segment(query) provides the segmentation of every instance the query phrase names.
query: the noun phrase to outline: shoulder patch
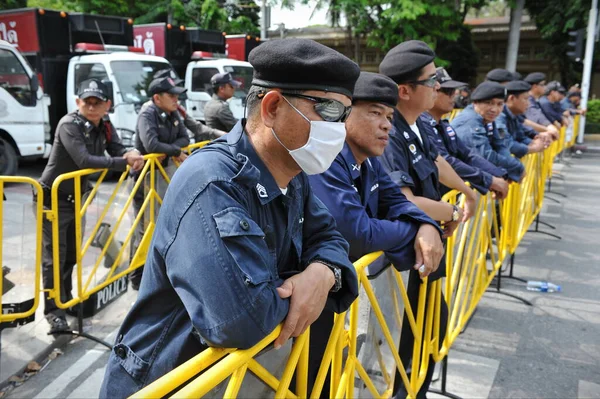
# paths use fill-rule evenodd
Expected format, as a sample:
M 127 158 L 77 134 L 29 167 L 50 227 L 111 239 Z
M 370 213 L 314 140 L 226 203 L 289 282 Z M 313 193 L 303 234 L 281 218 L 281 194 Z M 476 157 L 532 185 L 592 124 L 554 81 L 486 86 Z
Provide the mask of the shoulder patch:
M 446 129 L 447 132 L 449 137 L 452 137 L 456 135 L 454 134 L 456 134 L 454 130 L 451 126 L 447 126 Z

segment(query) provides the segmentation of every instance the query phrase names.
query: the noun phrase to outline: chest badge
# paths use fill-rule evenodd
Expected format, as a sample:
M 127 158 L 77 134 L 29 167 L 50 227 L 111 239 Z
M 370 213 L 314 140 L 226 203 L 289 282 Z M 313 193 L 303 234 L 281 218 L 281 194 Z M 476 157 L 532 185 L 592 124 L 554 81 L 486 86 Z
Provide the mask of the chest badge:
M 179 124 L 179 121 L 177 120 L 174 121 L 174 125 L 176 128 Z
M 410 151 L 415 155 L 417 154 L 417 150 L 415 145 L 414 144 L 410 144 L 409 147 Z
M 266 188 L 259 183 L 257 183 L 256 187 L 259 197 L 263 198 L 267 198 L 268 196 Z
M 353 171 L 357 170 L 355 171 L 360 171 L 360 165 L 356 164 L 352 164 L 352 169 Z
M 403 132 L 405 139 L 409 140 L 410 138 L 409 134 L 405 131 Z

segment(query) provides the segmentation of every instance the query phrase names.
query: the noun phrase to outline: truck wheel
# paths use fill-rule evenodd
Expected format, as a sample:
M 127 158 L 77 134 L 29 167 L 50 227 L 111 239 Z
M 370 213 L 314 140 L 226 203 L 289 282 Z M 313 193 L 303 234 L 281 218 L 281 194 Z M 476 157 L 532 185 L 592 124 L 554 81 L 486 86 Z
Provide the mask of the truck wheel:
M 12 145 L 4 139 L 0 138 L 0 175 L 4 175 L 9 176 L 16 175 L 18 168 L 18 157 L 17 153 Z

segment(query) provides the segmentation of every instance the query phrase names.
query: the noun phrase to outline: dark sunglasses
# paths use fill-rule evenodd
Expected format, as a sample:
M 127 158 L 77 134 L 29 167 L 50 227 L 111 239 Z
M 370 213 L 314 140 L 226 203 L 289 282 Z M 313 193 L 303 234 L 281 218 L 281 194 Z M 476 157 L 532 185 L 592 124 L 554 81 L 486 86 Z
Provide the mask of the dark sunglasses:
M 430 88 L 434 88 L 436 86 L 437 82 L 437 77 L 438 76 L 434 75 L 429 78 L 423 80 L 411 81 L 407 83 L 425 86 Z
M 451 96 L 455 94 L 456 89 L 452 88 L 440 88 L 439 91 L 444 94 L 448 96 Z
M 314 108 L 317 113 L 324 121 L 331 122 L 345 122 L 351 112 L 352 106 L 344 106 L 344 104 L 337 100 L 326 98 L 310 96 L 285 92 L 281 92 L 282 95 L 289 97 L 295 97 L 315 102 Z

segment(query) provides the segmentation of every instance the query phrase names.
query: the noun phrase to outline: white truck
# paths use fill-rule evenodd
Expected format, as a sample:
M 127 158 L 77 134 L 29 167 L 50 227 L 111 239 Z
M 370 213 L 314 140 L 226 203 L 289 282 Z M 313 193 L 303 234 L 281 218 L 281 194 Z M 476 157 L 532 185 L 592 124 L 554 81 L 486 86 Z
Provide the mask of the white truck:
M 0 40 L 0 139 L 3 152 L 0 156 L 0 175 L 14 175 L 17 171 L 19 157 L 33 159 L 42 157 L 47 158 L 50 152 L 50 129 L 48 109 L 50 101 L 39 85 L 39 81 L 29 64 L 14 45 L 4 40 Z M 8 38 L 5 34 L 1 36 Z
M 6 40 L 0 45 L 0 138 L 5 144 L 4 157 L 0 157 L 0 174 L 16 174 L 19 157 L 48 157 L 58 121 L 67 113 L 76 110 L 75 98 L 79 84 L 86 79 L 96 78 L 106 82 L 111 90 L 113 106 L 109 114 L 112 123 L 126 146 L 131 146 L 140 107 L 149 97 L 146 90 L 156 71 L 172 67 L 165 58 L 145 55 L 142 48 L 133 47 L 133 21 L 126 18 L 63 12 L 34 8 L 0 11 L 0 39 Z

